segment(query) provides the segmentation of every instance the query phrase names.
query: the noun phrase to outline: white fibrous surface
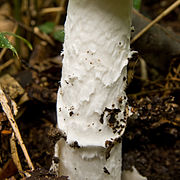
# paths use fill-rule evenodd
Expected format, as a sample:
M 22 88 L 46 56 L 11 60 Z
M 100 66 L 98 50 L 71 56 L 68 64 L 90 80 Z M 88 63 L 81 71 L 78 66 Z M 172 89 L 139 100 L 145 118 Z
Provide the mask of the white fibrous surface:
M 56 151 L 56 155 L 61 157 L 63 166 L 70 167 L 70 162 L 75 170 L 80 168 L 77 162 L 81 162 L 82 166 L 81 169 L 85 171 L 87 165 L 92 166 L 96 166 L 102 170 L 104 176 L 92 177 L 92 179 L 104 179 L 107 175 L 108 179 L 120 179 L 121 163 L 115 163 L 116 159 L 121 161 L 121 150 L 119 140 L 123 133 L 126 125 L 126 119 L 128 115 L 128 108 L 126 104 L 127 100 L 125 91 L 127 75 L 127 70 L 128 58 L 131 58 L 130 43 L 131 9 L 132 5 L 131 0 L 69 0 L 66 23 L 65 24 L 65 32 L 64 55 L 62 73 L 61 86 L 58 92 L 57 106 L 58 124 L 59 129 L 63 132 L 66 137 L 66 143 L 62 149 Z M 104 152 L 114 143 L 111 150 L 111 157 L 105 157 Z M 109 174 L 105 172 L 104 167 L 108 169 Z M 75 173 L 74 169 L 72 172 L 67 172 L 71 174 Z M 75 144 L 78 147 L 72 148 Z M 95 167 L 92 167 L 91 174 Z M 63 157 L 68 155 L 67 159 Z M 77 179 L 74 177 L 72 179 Z
M 69 176 L 69 180 L 120 180 L 121 178 L 121 166 L 122 162 L 121 155 L 121 143 L 116 144 L 112 149 L 110 153 L 110 158 L 106 158 L 105 154 L 108 153 L 106 149 L 102 147 L 92 147 L 74 148 L 70 147 L 64 140 L 65 139 L 61 139 L 58 143 L 59 153 L 59 158 L 60 160 L 58 172 L 59 172 L 59 175 L 64 175 Z
M 80 146 L 101 146 L 105 147 L 105 141 L 114 139 L 120 136 L 118 132 L 123 128 L 117 126 L 117 132 L 114 133 L 112 128 L 108 124 L 112 114 L 116 111 L 116 116 L 114 117 L 118 123 L 123 125 L 124 113 L 126 102 L 126 95 L 124 91 L 126 85 L 127 67 L 128 59 L 131 55 L 130 48 L 130 44 L 131 2 L 130 0 L 70 0 L 69 3 L 67 17 L 65 27 L 65 33 L 64 54 L 61 85 L 58 94 L 57 106 L 58 118 L 58 127 L 66 134 L 68 143 L 72 143 L 76 140 Z
M 142 176 L 143 175 L 140 175 L 136 168 L 133 166 L 132 169 L 132 171 L 126 170 L 125 169 L 122 173 L 122 180 L 147 180 L 147 178 Z

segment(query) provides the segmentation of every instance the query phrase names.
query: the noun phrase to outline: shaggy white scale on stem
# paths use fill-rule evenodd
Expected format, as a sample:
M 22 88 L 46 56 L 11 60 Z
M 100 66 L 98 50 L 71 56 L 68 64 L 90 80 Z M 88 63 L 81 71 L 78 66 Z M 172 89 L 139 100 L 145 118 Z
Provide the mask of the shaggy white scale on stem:
M 128 110 L 126 104 L 127 100 L 125 92 L 128 60 L 131 56 L 130 47 L 130 38 L 131 12 L 132 4 L 131 0 L 69 0 L 66 23 L 65 24 L 65 33 L 64 54 L 61 85 L 59 89 L 57 102 L 58 126 L 61 131 L 67 137 L 65 142 L 63 138 L 56 144 L 55 155 L 60 158 L 59 167 L 56 171 L 61 175 L 68 175 L 71 180 L 79 180 L 83 179 L 94 180 L 116 180 L 120 180 L 121 174 L 121 146 L 120 139 L 125 129 Z

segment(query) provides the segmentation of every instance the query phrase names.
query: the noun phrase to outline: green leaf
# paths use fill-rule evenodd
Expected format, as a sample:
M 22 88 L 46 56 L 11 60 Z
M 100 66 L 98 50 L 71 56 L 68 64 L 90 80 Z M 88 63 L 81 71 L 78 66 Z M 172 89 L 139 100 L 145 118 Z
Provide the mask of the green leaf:
M 53 34 L 54 39 L 59 41 L 63 43 L 64 41 L 64 36 L 65 34 L 63 30 L 57 30 L 59 31 L 55 31 Z
M 53 32 L 55 25 L 55 23 L 53 22 L 47 22 L 39 26 L 39 29 L 43 32 L 47 34 L 49 34 Z
M 133 7 L 139 11 L 141 6 L 141 0 L 133 0 Z
M 4 35 L 7 35 L 5 34 L 13 36 L 20 39 L 20 40 L 24 41 L 24 42 L 29 48 L 31 51 L 33 49 L 32 46 L 29 41 L 28 41 L 24 38 L 20 36 L 10 32 L 3 32 Z
M 16 49 L 14 47 L 5 36 L 4 33 L 0 33 L 0 48 L 7 48 L 14 52 L 19 59 Z

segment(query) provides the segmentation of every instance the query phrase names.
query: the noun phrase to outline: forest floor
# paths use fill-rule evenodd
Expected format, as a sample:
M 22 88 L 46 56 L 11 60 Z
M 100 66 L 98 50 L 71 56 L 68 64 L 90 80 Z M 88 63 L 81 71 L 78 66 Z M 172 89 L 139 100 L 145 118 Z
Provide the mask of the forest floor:
M 67 177 L 58 178 L 53 174 L 48 171 L 51 165 L 54 153 L 54 146 L 59 137 L 59 133 L 56 128 L 56 96 L 60 80 L 62 64 L 62 57 L 59 55 L 62 50 L 62 31 L 66 13 L 66 1 L 57 1 L 48 0 L 44 2 L 40 0 L 35 6 L 34 1 L 29 1 L 28 6 L 24 1 L 20 4 L 7 0 L 0 1 L 0 32 L 7 31 L 17 33 L 30 41 L 33 46 L 32 52 L 22 41 L 16 41 L 9 36 L 11 42 L 17 49 L 21 62 L 14 56 L 10 50 L 0 51 L 0 83 L 5 93 L 8 100 L 12 99 L 18 105 L 18 112 L 15 117 L 23 140 L 35 169 L 34 173 L 30 171 L 26 160 L 17 139 L 15 144 L 12 143 L 13 131 L 6 115 L 1 108 L 0 115 L 0 179 L 6 179 L 10 180 L 21 179 L 67 179 Z M 128 73 L 129 77 L 127 92 L 129 104 L 132 108 L 134 115 L 129 117 L 127 127 L 123 139 L 123 170 L 131 170 L 133 166 L 144 176 L 149 180 L 180 180 L 180 91 L 180 49 L 179 54 L 169 60 L 166 64 L 161 63 L 165 70 L 161 71 L 152 67 L 153 58 L 150 65 L 145 61 L 144 71 L 142 68 L 141 56 L 137 55 L 134 61 L 130 62 Z M 157 0 L 143 0 L 140 12 L 150 19 L 154 19 L 158 15 L 171 4 L 174 0 L 164 0 L 160 2 Z M 174 10 L 159 23 L 165 28 L 180 36 L 180 7 Z M 18 154 L 22 168 L 22 172 L 18 172 L 17 158 L 12 155 L 13 147 Z M 48 7 L 61 7 L 65 10 L 53 13 L 48 12 Z M 33 175 L 29 178 L 25 178 L 25 173 L 29 173 Z M 39 26 L 48 22 L 54 22 L 48 25 Z M 8 102 L 12 109 L 12 103 Z M 136 47 L 132 47 L 137 51 Z

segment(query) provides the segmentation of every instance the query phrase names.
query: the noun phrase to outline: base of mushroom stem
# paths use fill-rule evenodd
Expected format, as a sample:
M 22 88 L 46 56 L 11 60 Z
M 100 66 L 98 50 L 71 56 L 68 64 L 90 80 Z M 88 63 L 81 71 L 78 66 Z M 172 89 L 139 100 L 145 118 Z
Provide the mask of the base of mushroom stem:
M 56 157 L 60 158 L 58 162 L 53 162 L 51 169 L 55 171 L 58 175 L 59 176 L 69 176 L 69 180 L 85 180 L 83 179 L 92 180 L 121 180 L 121 176 L 122 156 L 122 144 L 120 143 L 115 144 L 113 147 L 109 148 L 100 147 L 96 146 L 80 147 L 70 146 L 70 145 L 66 143 L 64 139 L 60 139 L 57 143 L 55 147 L 55 157 Z

